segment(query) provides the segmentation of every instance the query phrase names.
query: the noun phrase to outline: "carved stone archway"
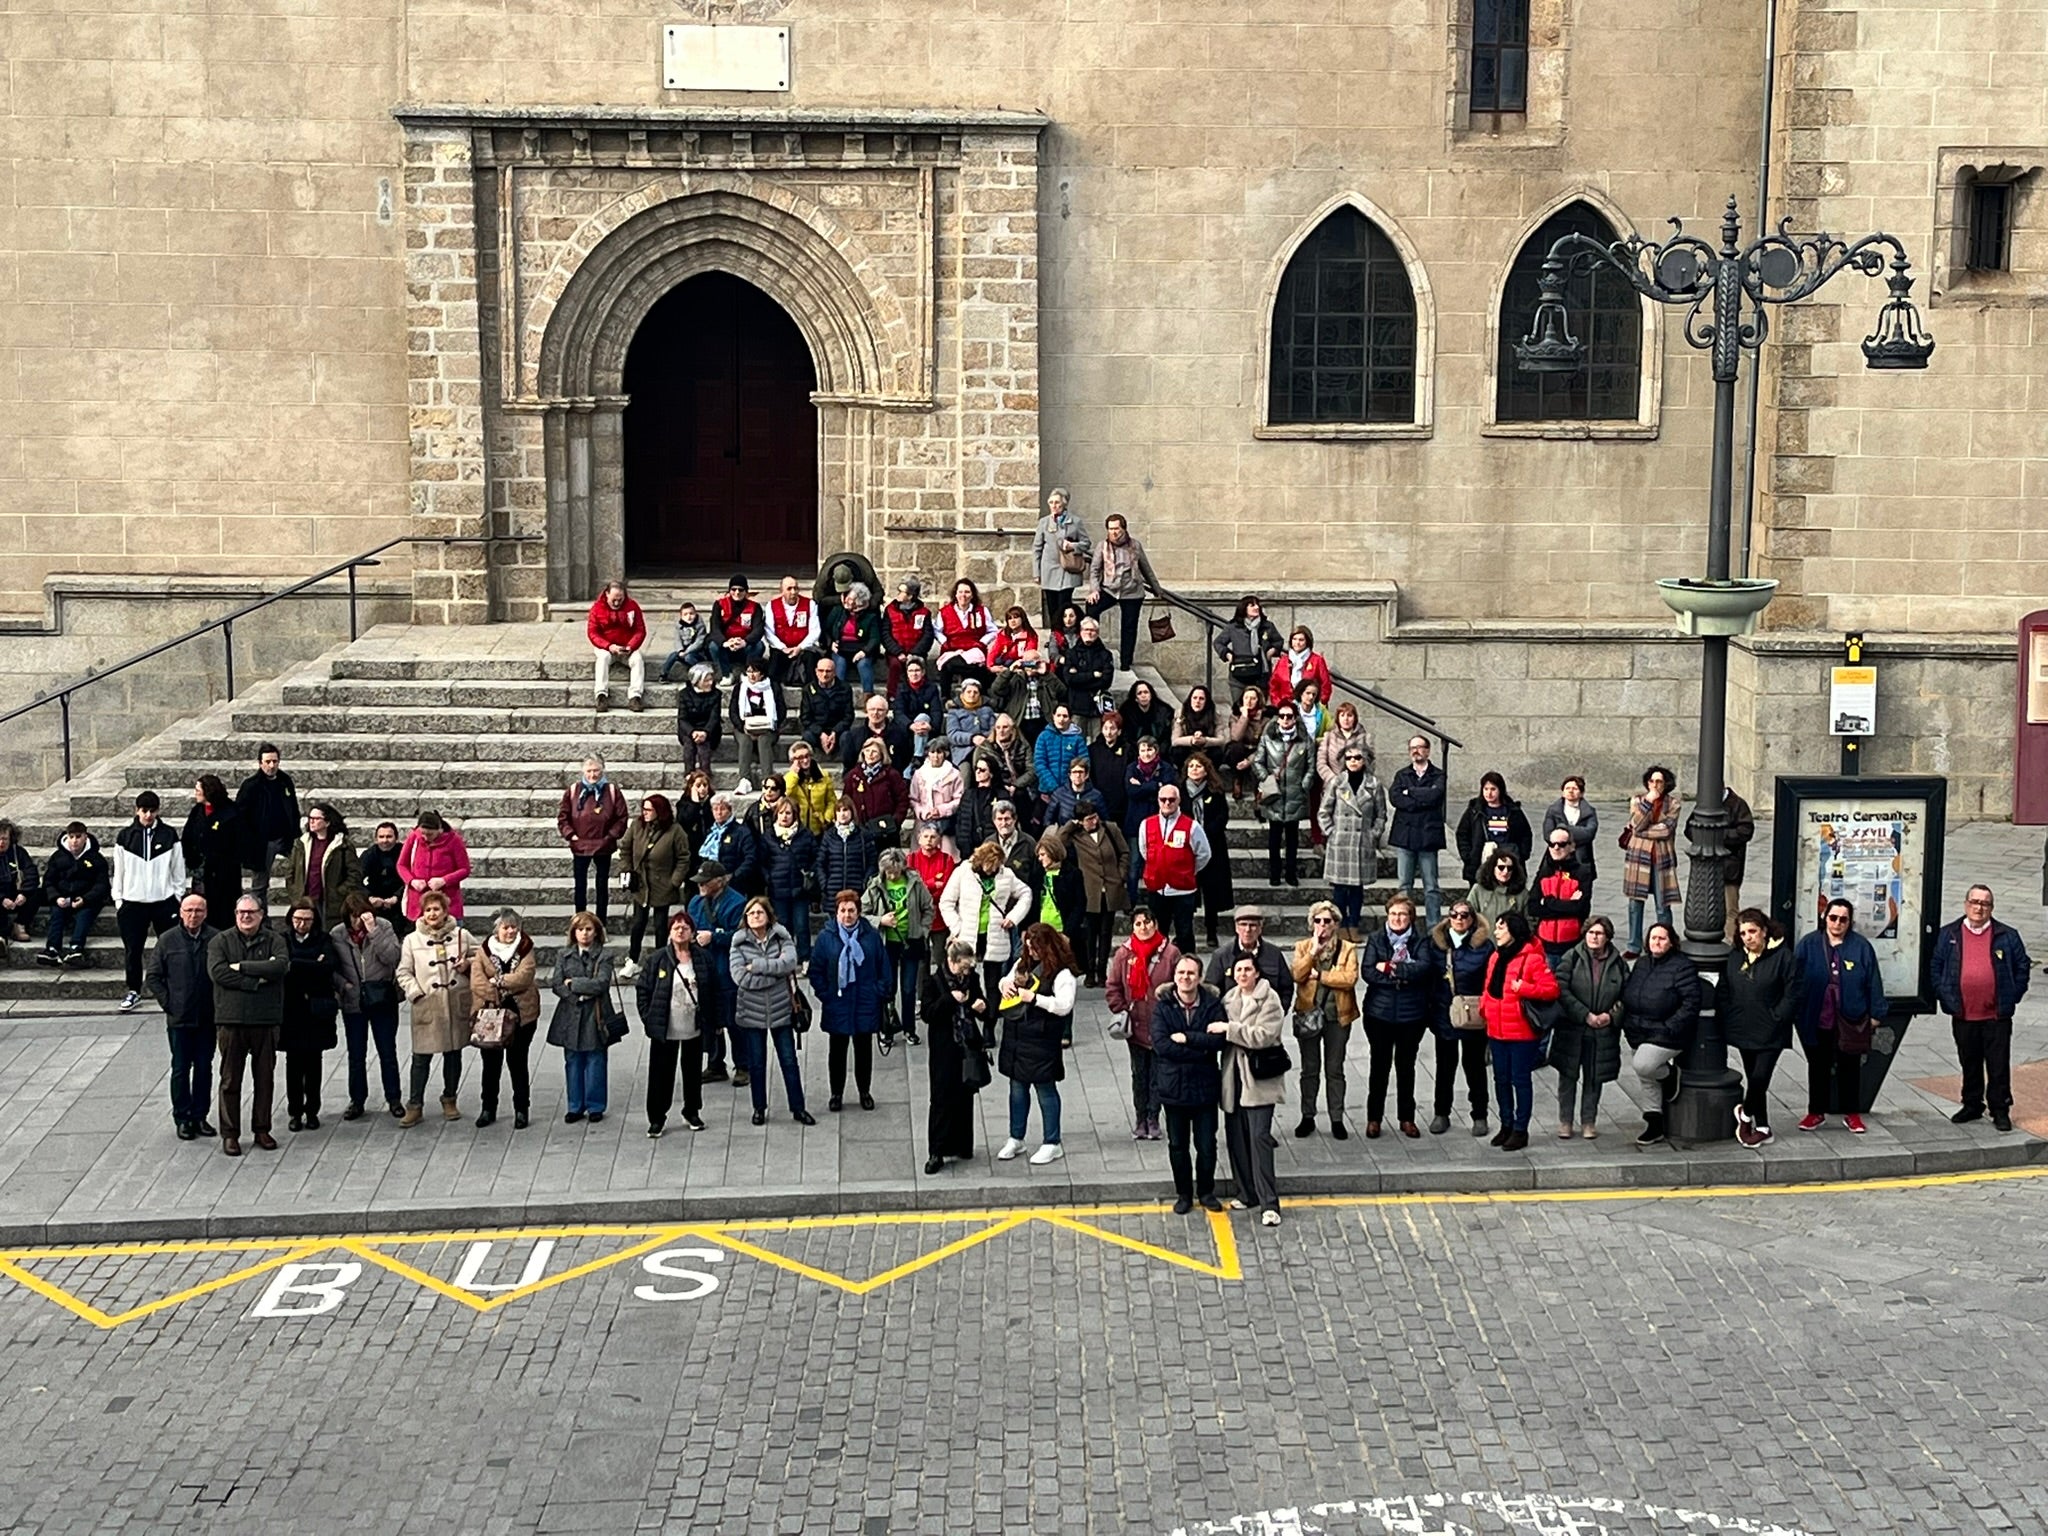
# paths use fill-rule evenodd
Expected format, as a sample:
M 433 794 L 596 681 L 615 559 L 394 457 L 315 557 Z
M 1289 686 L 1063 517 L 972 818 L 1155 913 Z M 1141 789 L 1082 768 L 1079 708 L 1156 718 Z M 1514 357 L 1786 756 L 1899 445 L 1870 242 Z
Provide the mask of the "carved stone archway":
M 997 574 L 962 552 L 970 539 L 995 552 L 1035 515 L 1037 492 L 1037 141 L 1043 120 L 1021 114 L 674 113 L 572 109 L 405 109 L 414 517 L 420 532 L 484 537 L 494 543 L 426 551 L 415 577 L 415 611 L 422 620 L 541 617 L 552 604 L 581 603 L 624 562 L 623 368 L 638 326 L 664 294 L 698 273 L 727 272 L 761 289 L 794 319 L 818 375 L 819 547 L 859 550 L 883 573 L 973 568 L 985 579 Z

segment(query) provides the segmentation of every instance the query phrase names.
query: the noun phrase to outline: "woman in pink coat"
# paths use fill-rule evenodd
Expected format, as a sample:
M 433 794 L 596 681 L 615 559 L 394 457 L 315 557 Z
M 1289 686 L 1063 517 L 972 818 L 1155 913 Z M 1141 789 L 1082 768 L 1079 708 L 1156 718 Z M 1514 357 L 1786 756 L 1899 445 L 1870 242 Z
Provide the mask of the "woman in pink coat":
M 464 915 L 460 884 L 471 873 L 471 863 L 464 840 L 434 810 L 421 811 L 415 829 L 407 836 L 398 856 L 396 871 L 404 886 L 404 914 L 412 920 L 419 919 L 421 898 L 429 891 L 440 891 L 448 897 L 450 916 L 459 920 Z

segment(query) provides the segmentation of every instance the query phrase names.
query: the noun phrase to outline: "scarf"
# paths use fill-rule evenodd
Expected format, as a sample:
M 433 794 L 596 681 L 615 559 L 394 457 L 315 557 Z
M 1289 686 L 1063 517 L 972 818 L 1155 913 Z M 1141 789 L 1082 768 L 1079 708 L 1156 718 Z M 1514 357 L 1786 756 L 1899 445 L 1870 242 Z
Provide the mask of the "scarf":
M 1494 960 L 1490 966 L 1486 986 L 1486 995 L 1503 1000 L 1506 977 L 1512 961 L 1525 946 L 1526 941 L 1512 939 L 1497 947 Z
M 851 926 L 839 924 L 838 928 L 841 946 L 838 964 L 838 986 L 842 994 L 857 984 L 859 970 L 864 960 L 864 953 L 859 940 L 859 922 Z

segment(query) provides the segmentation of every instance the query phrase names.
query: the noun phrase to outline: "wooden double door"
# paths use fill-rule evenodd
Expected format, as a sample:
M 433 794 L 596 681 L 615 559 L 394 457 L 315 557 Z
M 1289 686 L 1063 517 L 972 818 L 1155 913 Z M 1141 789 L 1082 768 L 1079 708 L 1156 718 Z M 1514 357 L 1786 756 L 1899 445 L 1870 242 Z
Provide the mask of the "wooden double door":
M 816 374 L 806 342 L 791 317 L 765 293 L 736 277 L 713 272 L 688 279 L 657 302 L 634 337 L 624 372 L 624 524 L 628 572 L 645 576 L 727 574 L 740 570 L 764 574 L 815 570 L 819 556 L 817 410 L 811 399 Z

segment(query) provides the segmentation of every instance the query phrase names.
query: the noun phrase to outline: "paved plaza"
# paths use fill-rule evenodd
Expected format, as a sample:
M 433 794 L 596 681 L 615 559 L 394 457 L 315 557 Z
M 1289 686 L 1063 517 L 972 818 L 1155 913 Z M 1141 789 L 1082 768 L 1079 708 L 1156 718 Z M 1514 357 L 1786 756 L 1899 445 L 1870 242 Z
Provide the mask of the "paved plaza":
M 480 1533 L 682 1531 L 1307 1536 L 1599 1536 L 2035 1532 L 2048 1525 L 2039 1450 L 2048 1422 L 2048 1177 L 2026 1172 L 1883 1190 L 1347 1199 L 1295 1204 L 1281 1229 L 1141 1208 L 1046 1217 L 862 1218 L 643 1233 L 444 1235 L 430 1240 L 5 1255 L 0 1297 L 0 1464 L 10 1491 L 0 1529 L 46 1532 L 446 1529 Z M 56 1290 L 134 1321 L 98 1324 L 42 1292 Z

